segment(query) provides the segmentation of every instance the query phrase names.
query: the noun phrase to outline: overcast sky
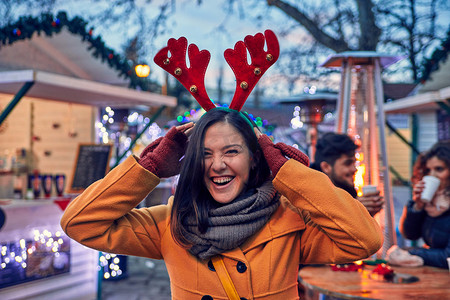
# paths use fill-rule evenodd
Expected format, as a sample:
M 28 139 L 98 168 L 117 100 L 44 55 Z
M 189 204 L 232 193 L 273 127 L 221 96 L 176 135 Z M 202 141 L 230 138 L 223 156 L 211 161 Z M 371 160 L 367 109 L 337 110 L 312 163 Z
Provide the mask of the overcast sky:
M 173 15 L 168 22 L 170 31 L 154 40 L 153 44 L 157 47 L 146 60 L 151 64 L 152 78 L 162 82 L 164 72 L 152 62 L 156 50 L 166 46 L 167 40 L 172 37 L 177 38 L 184 35 L 190 43 L 194 43 L 201 49 L 207 49 L 211 54 L 211 60 L 206 73 L 206 87 L 216 88 L 220 65 L 224 66 L 225 86 L 234 88 L 236 78 L 222 56 L 225 49 L 234 47 L 235 43 L 249 34 L 253 35 L 266 29 L 272 29 L 279 37 L 281 53 L 290 46 L 308 42 L 311 38 L 301 29 L 297 29 L 284 38 L 279 34 L 281 29 L 289 28 L 295 22 L 285 17 L 279 10 L 272 9 L 270 15 L 264 15 L 261 21 L 263 27 L 259 27 L 247 18 L 242 17 L 237 13 L 227 17 L 226 28 L 230 35 L 220 34 L 213 30 L 226 19 L 224 6 L 227 1 L 219 0 L 203 0 L 200 6 L 194 4 L 195 0 L 176 0 L 172 11 Z M 62 3 L 61 8 L 68 11 L 71 16 L 76 14 L 83 17 L 83 12 L 92 12 L 95 8 L 93 1 L 85 0 L 71 1 L 56 1 Z M 94 34 L 100 34 L 107 45 L 119 51 L 126 40 L 124 36 L 118 35 L 116 30 L 109 28 L 109 30 L 96 29 Z M 153 18 L 159 10 L 160 5 L 165 0 L 153 0 L 150 4 L 143 0 L 135 1 L 149 17 Z M 274 85 L 271 79 L 277 77 L 277 69 L 271 68 L 266 73 L 258 85 L 270 93 Z M 127 38 L 133 37 L 138 28 L 127 25 L 129 34 Z M 304 86 L 298 86 L 294 93 L 300 93 Z M 251 7 L 244 7 L 244 11 L 248 13 Z M 247 1 L 235 1 L 244 5 Z M 117 26 L 124 26 L 122 23 Z

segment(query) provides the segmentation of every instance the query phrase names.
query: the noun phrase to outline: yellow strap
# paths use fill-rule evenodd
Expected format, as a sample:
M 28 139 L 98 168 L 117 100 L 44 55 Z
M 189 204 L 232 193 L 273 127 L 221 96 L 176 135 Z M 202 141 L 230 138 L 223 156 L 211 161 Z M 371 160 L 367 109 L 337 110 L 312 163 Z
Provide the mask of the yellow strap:
M 217 274 L 229 299 L 232 300 L 240 300 L 240 298 L 225 266 L 222 256 L 218 255 L 219 256 L 212 257 L 211 259 Z

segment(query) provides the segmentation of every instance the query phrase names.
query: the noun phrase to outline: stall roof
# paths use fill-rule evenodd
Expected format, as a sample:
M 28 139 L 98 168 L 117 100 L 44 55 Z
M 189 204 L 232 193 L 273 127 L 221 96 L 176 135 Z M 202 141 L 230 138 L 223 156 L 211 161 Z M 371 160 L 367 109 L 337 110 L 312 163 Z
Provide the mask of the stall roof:
M 438 102 L 448 103 L 448 99 L 450 99 L 450 86 L 436 91 L 427 92 L 427 93 L 418 94 L 400 99 L 390 102 L 384 104 L 384 109 L 385 113 L 412 113 L 420 111 L 431 110 L 436 110 L 440 108 Z
M 26 82 L 34 82 L 33 87 L 27 92 L 27 96 L 51 100 L 76 103 L 102 107 L 108 106 L 117 107 L 130 107 L 143 105 L 147 106 L 159 106 L 164 105 L 173 107 L 176 106 L 176 98 L 148 92 L 144 91 L 140 91 L 123 87 L 82 79 L 42 71 L 32 70 L 21 70 L 17 71 L 8 71 L 0 72 L 0 92 L 10 94 L 16 94 Z
M 87 41 L 83 41 L 81 35 L 70 33 L 67 29 L 63 28 L 60 32 L 49 36 L 42 34 L 39 35 L 35 33 L 31 38 L 17 41 L 13 43 L 4 45 L 0 45 L 0 71 L 5 71 L 26 70 L 31 69 L 43 71 L 89 80 L 106 83 L 114 85 L 128 86 L 129 82 L 129 78 L 119 77 L 119 71 L 112 67 L 105 61 L 98 57 L 94 56 L 95 50 Z

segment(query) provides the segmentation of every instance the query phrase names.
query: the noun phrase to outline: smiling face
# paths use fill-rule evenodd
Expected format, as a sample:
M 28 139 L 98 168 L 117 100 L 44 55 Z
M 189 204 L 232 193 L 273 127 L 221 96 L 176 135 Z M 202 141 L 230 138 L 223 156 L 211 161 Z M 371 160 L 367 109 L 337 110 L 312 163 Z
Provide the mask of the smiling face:
M 207 129 L 204 138 L 204 181 L 207 189 L 215 201 L 224 204 L 229 203 L 235 199 L 245 188 L 248 182 L 250 169 L 253 161 L 248 148 L 242 136 L 237 129 L 225 122 L 220 122 L 212 125 Z
M 323 172 L 327 174 L 334 184 L 341 187 L 344 186 L 348 188 L 354 188 L 354 177 L 357 170 L 355 165 L 356 159 L 354 155 L 343 154 L 335 161 L 334 165 L 331 165 L 326 162 L 325 161 L 321 163 L 321 168 Z
M 336 160 L 333 167 L 332 168 L 332 173 L 331 177 L 336 180 L 344 182 L 348 185 L 353 187 L 354 185 L 354 177 L 357 170 L 356 167 L 356 159 L 354 155 L 350 156 L 343 154 L 341 157 Z

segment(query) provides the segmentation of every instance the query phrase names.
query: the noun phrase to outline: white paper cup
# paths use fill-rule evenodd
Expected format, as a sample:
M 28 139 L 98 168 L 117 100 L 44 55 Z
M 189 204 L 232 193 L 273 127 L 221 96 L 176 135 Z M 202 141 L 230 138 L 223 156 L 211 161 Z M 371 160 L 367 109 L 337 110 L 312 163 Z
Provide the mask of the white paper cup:
M 432 199 L 438 188 L 440 184 L 440 179 L 436 177 L 429 175 L 425 176 L 424 176 L 422 180 L 426 183 L 425 184 L 423 191 L 421 195 L 421 201 L 424 202 L 430 202 Z
M 377 194 L 378 192 L 377 186 L 373 185 L 365 185 L 367 186 L 363 186 L 362 189 L 363 196 L 367 196 Z

